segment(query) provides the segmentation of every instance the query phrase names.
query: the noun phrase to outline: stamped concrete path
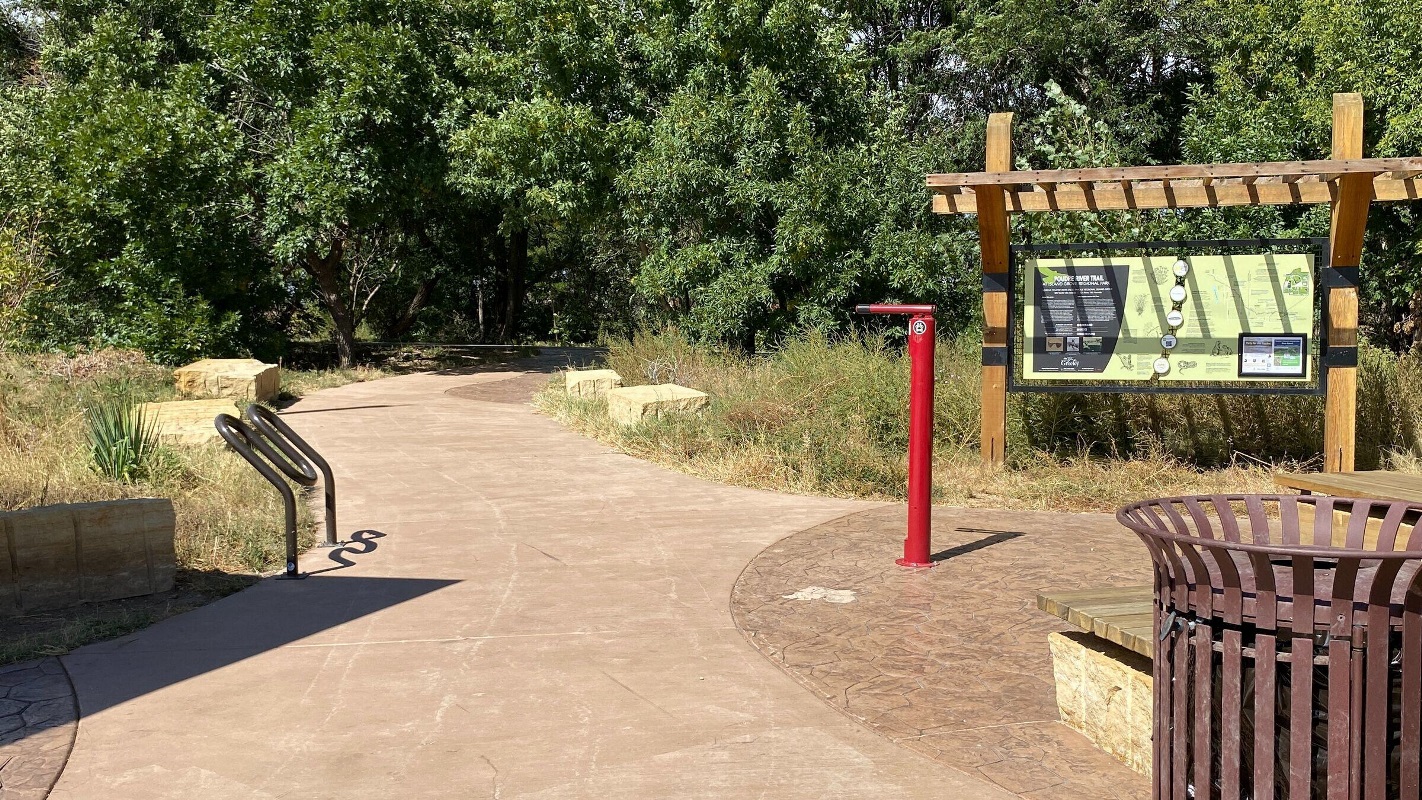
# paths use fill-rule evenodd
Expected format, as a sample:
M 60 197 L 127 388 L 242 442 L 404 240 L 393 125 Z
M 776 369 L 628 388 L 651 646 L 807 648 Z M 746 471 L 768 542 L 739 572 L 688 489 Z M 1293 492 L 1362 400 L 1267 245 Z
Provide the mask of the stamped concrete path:
M 1006 798 L 1006 793 L 889 742 L 827 706 L 756 651 L 735 628 L 727 606 L 736 576 L 765 546 L 793 533 L 870 505 L 722 487 L 665 471 L 574 435 L 496 390 L 476 386 L 510 378 L 508 374 L 406 376 L 319 392 L 288 411 L 290 423 L 325 452 L 337 470 L 342 532 L 358 542 L 338 552 L 313 550 L 302 564 L 316 575 L 302 581 L 265 581 L 246 591 L 117 641 L 84 648 L 64 658 L 77 690 L 82 717 L 70 761 L 51 797 L 60 798 L 608 798 Z

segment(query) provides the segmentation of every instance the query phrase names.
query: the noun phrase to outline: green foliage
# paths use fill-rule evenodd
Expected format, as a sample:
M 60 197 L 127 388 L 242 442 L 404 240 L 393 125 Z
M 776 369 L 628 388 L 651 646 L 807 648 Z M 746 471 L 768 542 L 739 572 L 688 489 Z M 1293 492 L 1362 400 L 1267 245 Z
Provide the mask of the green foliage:
M 72 40 L 62 39 L 63 18 L 48 29 L 41 65 L 55 77 L 51 86 L 18 88 L 0 126 L 0 148 L 11 156 L 0 170 L 0 196 L 34 223 L 46 247 L 48 268 L 56 277 L 51 290 L 29 297 L 30 337 L 41 346 L 89 343 L 137 345 L 168 361 L 235 350 L 243 337 L 241 310 L 253 300 L 254 260 L 240 221 L 249 204 L 240 197 L 240 141 L 232 125 L 206 106 L 214 85 L 198 69 L 169 67 L 177 45 L 142 26 L 133 10 L 107 7 L 88 18 Z
M 102 476 L 118 482 L 131 483 L 145 478 L 153 466 L 159 451 L 158 433 L 152 420 L 148 418 L 141 405 L 135 403 L 131 392 L 120 391 L 105 395 L 96 403 L 85 409 L 84 418 L 93 468 Z
M 674 321 L 694 335 L 751 349 L 793 331 L 848 323 L 847 308 L 864 299 L 934 301 L 959 309 L 972 291 L 970 265 L 930 216 L 921 192 L 922 174 L 930 169 L 943 138 L 910 136 L 908 117 L 868 81 L 864 63 L 855 46 L 852 16 L 827 16 L 822 8 L 797 0 L 767 0 L 760 2 L 707 3 L 671 23 L 661 35 L 659 51 L 686 55 L 665 73 L 668 89 L 664 106 L 649 127 L 647 142 L 618 181 L 626 202 L 623 211 L 643 258 L 635 282 L 653 320 Z M 964 326 L 971 318 L 960 313 L 952 323 Z
M 1207 40 L 1213 82 L 1192 92 L 1182 140 L 1188 159 L 1206 161 L 1288 160 L 1326 157 L 1329 153 L 1333 92 L 1361 92 L 1366 106 L 1365 156 L 1415 156 L 1422 152 L 1422 31 L 1417 23 L 1422 7 L 1418 0 L 1390 0 L 1386 2 L 1303 0 L 1212 0 L 1206 6 L 1214 23 Z M 1363 320 L 1378 341 L 1404 350 L 1422 344 L 1422 233 L 1415 204 L 1378 204 L 1371 210 L 1363 266 Z M 1302 231 L 1310 235 L 1328 235 L 1327 208 L 1277 209 L 1225 216 L 1250 223 L 1255 235 Z
M 980 169 L 986 114 L 1014 110 L 1020 166 L 1040 168 L 1162 162 L 1313 158 L 1327 152 L 1331 92 L 1360 89 L 1367 99 L 1370 155 L 1422 153 L 1421 0 L 1376 4 L 1314 0 L 1107 0 L 1085 5 L 1052 0 L 867 0 L 822 4 L 799 0 L 218 0 L 21 0 L 0 12 L 0 202 L 0 337 L 39 348 L 122 343 L 169 362 L 210 354 L 276 354 L 294 337 L 330 336 L 348 365 L 358 332 L 381 339 L 588 340 L 670 323 L 697 339 L 752 351 L 808 329 L 847 330 L 851 305 L 866 300 L 938 302 L 945 334 L 974 330 L 979 276 L 974 220 L 932 216 L 922 174 Z M 1025 215 L 1013 222 L 1016 239 L 1156 238 L 1323 234 L 1327 211 L 1286 207 L 1179 213 Z M 1413 208 L 1398 204 L 1374 210 L 1367 247 L 1364 316 L 1377 340 L 1400 350 L 1422 340 L 1422 242 Z
M 0 83 L 17 79 L 27 71 L 34 56 L 35 42 L 35 32 L 31 24 L 19 13 L 20 9 L 8 3 L 0 7 Z

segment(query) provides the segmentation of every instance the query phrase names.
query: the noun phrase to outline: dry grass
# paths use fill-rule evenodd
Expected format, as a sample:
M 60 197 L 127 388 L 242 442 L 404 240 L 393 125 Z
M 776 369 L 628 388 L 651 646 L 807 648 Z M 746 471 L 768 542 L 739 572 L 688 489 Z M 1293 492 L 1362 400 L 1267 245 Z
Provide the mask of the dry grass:
M 283 369 L 281 392 L 283 398 L 295 398 L 322 389 L 333 388 L 349 384 L 374 380 L 390 376 L 391 372 L 380 367 L 361 365 L 356 367 L 297 371 Z
M 906 482 L 908 360 L 880 338 L 833 339 L 815 334 L 791 341 L 772 354 L 749 358 L 701 347 L 672 332 L 612 343 L 605 361 L 631 384 L 675 382 L 709 392 L 713 402 L 705 414 L 655 421 L 624 430 L 609 420 L 604 401 L 569 398 L 553 385 L 537 397 L 538 407 L 574 429 L 631 454 L 698 476 L 726 483 L 800 493 L 879 499 L 902 499 Z M 977 458 L 979 379 L 977 343 L 966 341 L 939 343 L 935 408 L 935 502 L 963 505 L 1070 511 L 1109 511 L 1141 497 L 1193 492 L 1270 491 L 1275 470 L 1316 468 L 1322 409 L 1318 398 L 1013 395 L 1010 407 L 1012 460 L 1008 470 L 982 469 Z M 1407 470 L 1417 467 L 1422 416 L 1422 367 L 1415 361 L 1368 349 L 1360 373 L 1359 468 L 1378 465 Z
M 73 356 L 0 354 L 0 511 L 43 505 L 151 496 L 171 498 L 175 506 L 178 589 L 172 596 L 86 606 L 79 609 L 0 620 L 0 663 L 64 651 L 81 644 L 122 634 L 242 588 L 259 575 L 279 570 L 284 562 L 285 540 L 279 494 L 237 455 L 218 445 L 162 447 L 152 469 L 139 482 L 125 483 L 106 479 L 92 468 L 83 426 L 83 410 L 107 396 L 125 396 L 141 402 L 174 398 L 170 369 L 151 364 L 140 353 L 105 351 Z M 284 373 L 284 390 L 292 394 L 383 376 L 379 370 L 366 369 Z M 302 547 L 315 543 L 311 512 L 304 503 L 299 506 Z
M 125 483 L 106 479 L 91 467 L 82 421 L 84 409 L 106 396 L 122 393 L 140 401 L 172 399 L 170 372 L 132 353 L 110 351 L 73 357 L 9 357 L 0 363 L 0 511 L 43 505 L 153 496 L 172 498 L 177 516 L 177 549 L 180 567 L 187 570 L 258 573 L 277 568 L 283 561 L 284 550 L 280 500 L 270 486 L 236 455 L 219 446 L 163 448 L 151 473 L 139 482 Z

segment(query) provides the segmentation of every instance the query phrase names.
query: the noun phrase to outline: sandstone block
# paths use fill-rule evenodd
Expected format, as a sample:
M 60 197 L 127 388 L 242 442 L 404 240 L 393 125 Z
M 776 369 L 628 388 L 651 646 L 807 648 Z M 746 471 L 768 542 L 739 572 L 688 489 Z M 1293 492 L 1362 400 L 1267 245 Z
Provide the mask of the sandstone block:
M 1084 632 L 1049 634 L 1059 712 L 1064 723 L 1084 735 L 1099 747 L 1139 773 L 1149 776 L 1152 762 L 1152 680 L 1150 660 L 1124 648 Z
M 28 612 L 172 590 L 176 566 L 174 543 L 175 513 L 170 499 L 140 498 L 92 503 L 56 505 L 0 513 L 0 542 L 13 554 L 14 568 L 0 572 L 0 613 Z
M 617 388 L 607 391 L 608 411 L 613 420 L 622 425 L 635 425 L 646 419 L 660 417 L 668 414 L 694 412 L 701 410 L 709 404 L 709 396 L 703 392 L 673 384 L 654 385 Z
M 279 367 L 253 359 L 204 359 L 177 369 L 174 373 L 175 385 L 180 393 L 190 396 L 227 397 L 251 402 L 268 401 L 276 398 L 280 389 L 280 372 Z
M 213 424 L 214 417 L 223 413 L 238 415 L 239 411 L 231 399 L 209 399 L 201 400 L 173 401 L 141 404 L 145 420 L 154 425 L 162 442 L 166 444 L 195 444 L 216 443 L 222 441 Z
M 568 395 L 587 398 L 596 397 L 612 389 L 621 387 L 623 383 L 622 377 L 614 370 L 600 369 L 602 370 L 570 370 L 564 373 L 565 381 L 565 389 Z

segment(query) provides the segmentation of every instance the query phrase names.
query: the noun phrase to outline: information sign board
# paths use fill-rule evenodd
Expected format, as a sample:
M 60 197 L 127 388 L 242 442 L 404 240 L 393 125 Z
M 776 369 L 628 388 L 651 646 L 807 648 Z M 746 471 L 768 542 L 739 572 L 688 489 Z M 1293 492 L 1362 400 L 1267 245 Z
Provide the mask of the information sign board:
M 1025 305 L 1022 379 L 1050 382 L 1101 381 L 1123 383 L 1302 381 L 1309 378 L 1309 339 L 1314 327 L 1315 291 L 1314 255 L 1309 253 L 1239 255 L 1066 257 L 1025 260 Z

